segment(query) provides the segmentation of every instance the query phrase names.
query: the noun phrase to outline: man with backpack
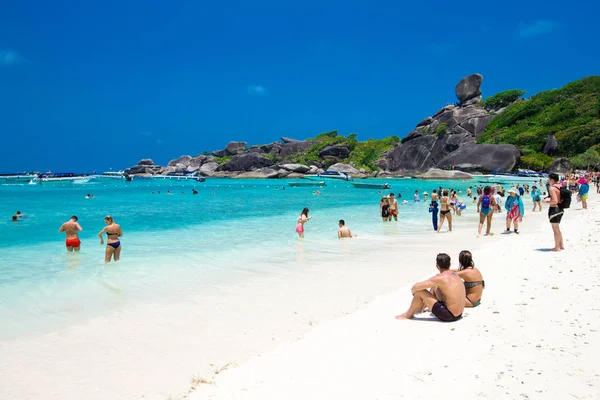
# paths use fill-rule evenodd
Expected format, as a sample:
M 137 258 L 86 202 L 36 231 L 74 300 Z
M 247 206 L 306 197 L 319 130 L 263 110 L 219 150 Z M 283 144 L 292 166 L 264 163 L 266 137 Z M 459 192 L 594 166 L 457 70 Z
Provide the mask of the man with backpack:
M 548 178 L 550 183 L 549 190 L 550 201 L 548 215 L 553 231 L 555 243 L 555 247 L 550 251 L 560 251 L 565 249 L 562 234 L 559 227 L 565 208 L 570 208 L 571 196 L 570 191 L 566 188 L 561 186 L 559 182 L 559 178 L 557 174 L 551 173 Z

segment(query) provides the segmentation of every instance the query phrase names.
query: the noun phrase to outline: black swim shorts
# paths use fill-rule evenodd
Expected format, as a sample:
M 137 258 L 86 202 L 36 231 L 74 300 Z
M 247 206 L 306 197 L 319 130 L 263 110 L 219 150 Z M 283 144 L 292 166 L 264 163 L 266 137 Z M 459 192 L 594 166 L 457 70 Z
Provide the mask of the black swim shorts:
M 462 314 L 458 316 L 454 316 L 447 308 L 443 302 L 437 301 L 433 306 L 431 311 L 440 321 L 445 322 L 452 322 L 458 320 L 462 318 Z
M 564 211 L 558 207 L 549 207 L 548 212 L 549 222 L 552 223 L 560 223 L 563 215 Z

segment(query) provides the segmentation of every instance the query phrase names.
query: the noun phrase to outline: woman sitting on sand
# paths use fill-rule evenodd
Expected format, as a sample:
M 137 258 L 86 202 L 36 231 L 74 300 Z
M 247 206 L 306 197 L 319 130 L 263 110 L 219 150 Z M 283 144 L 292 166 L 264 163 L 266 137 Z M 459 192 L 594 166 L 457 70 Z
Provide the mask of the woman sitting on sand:
M 119 261 L 120 257 L 121 248 L 120 239 L 123 233 L 120 225 L 116 224 L 112 216 L 106 216 L 104 220 L 107 226 L 103 229 L 102 229 L 98 235 L 100 239 L 100 244 L 103 245 L 104 244 L 103 235 L 105 232 L 107 236 L 107 244 L 105 252 L 105 263 L 109 263 L 112 257 L 115 262 Z
M 451 211 L 454 207 L 450 202 L 448 195 L 448 189 L 444 189 L 442 195 L 440 199 L 440 220 L 437 232 L 440 232 L 443 225 L 445 219 L 448 219 L 449 231 L 452 231 L 452 216 Z
M 486 286 L 481 273 L 474 265 L 471 252 L 466 250 L 459 253 L 459 270 L 455 272 L 462 279 L 463 279 L 466 292 L 466 298 L 465 307 L 477 307 L 480 303 L 483 290 Z
M 296 232 L 297 232 L 300 238 L 304 238 L 304 224 L 313 217 L 308 217 L 308 215 L 309 210 L 306 206 L 302 211 L 300 215 L 297 220 Z

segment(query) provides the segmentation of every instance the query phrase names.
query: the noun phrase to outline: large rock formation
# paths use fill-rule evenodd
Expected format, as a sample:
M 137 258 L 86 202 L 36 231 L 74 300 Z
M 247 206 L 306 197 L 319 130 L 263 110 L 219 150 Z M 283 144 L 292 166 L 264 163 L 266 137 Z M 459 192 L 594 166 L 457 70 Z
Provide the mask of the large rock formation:
M 297 153 L 306 151 L 311 147 L 313 143 L 306 141 L 297 141 L 295 142 L 285 143 L 280 146 L 278 154 L 284 159 L 289 156 Z
M 211 154 L 217 157 L 232 156 L 244 153 L 247 143 L 248 142 L 233 142 L 233 141 L 227 144 L 226 149 L 215 151 Z
M 571 173 L 574 169 L 574 165 L 566 158 L 555 158 L 549 168 L 549 172 L 554 172 L 560 174 L 566 174 Z
M 169 161 L 168 166 L 176 166 L 179 164 L 185 165 L 186 167 L 188 166 L 192 158 L 192 157 L 188 155 L 184 155 L 176 159 Z
M 557 154 L 556 153 L 558 149 L 558 142 L 556 138 L 555 137 L 554 133 L 550 133 L 548 136 L 547 140 L 543 149 L 543 153 L 551 156 L 555 154 Z
M 298 142 L 298 140 L 286 137 L 281 137 L 281 141 L 284 143 L 293 143 Z
M 212 176 L 217 170 L 219 166 L 219 164 L 215 162 L 209 162 L 205 164 L 204 164 L 200 167 L 199 171 L 202 176 Z
M 151 159 L 143 159 L 139 161 L 137 165 L 144 166 L 154 166 L 154 161 Z
M 388 172 L 399 172 L 409 174 L 417 172 L 423 172 L 435 167 L 444 168 L 453 167 L 472 171 L 511 170 L 516 166 L 520 156 L 520 152 L 515 146 L 507 145 L 476 145 L 476 138 L 484 132 L 487 125 L 498 114 L 486 110 L 478 103 L 481 98 L 480 86 L 482 81 L 481 75 L 473 74 L 461 80 L 457 85 L 455 90 L 458 98 L 461 102 L 461 106 L 449 105 L 445 106 L 432 116 L 422 120 L 417 125 L 402 141 L 402 145 L 397 147 L 390 151 L 381 159 L 376 162 L 378 166 Z
M 482 144 L 469 143 L 462 146 L 442 159 L 437 165 L 441 168 L 454 168 L 465 171 L 480 171 L 485 172 L 495 170 L 499 170 L 510 171 L 516 167 L 520 158 L 520 152 L 518 148 L 513 145 L 504 145 Z
M 481 95 L 480 87 L 482 83 L 483 79 L 482 75 L 478 74 L 473 74 L 464 78 L 456 85 L 455 89 L 455 93 L 458 100 L 462 103 L 475 98 Z
M 361 175 L 359 171 L 354 167 L 352 165 L 341 163 L 337 163 L 328 168 L 328 170 L 333 171 L 344 172 L 349 174 L 352 176 L 359 176 Z
M 311 168 L 305 165 L 299 164 L 281 164 L 280 167 L 288 171 L 293 172 L 299 173 L 303 174 L 308 172 L 312 169 Z
M 278 171 L 271 168 L 265 167 L 267 168 L 262 168 L 256 169 L 252 171 L 243 172 L 235 176 L 235 178 L 278 178 L 279 176 Z
M 272 161 L 258 153 L 244 153 L 246 154 L 236 155 L 229 161 L 220 167 L 222 171 L 250 171 L 255 170 L 260 168 L 269 167 L 273 165 Z
M 341 159 L 345 159 L 350 155 L 350 151 L 348 147 L 344 145 L 334 145 L 330 146 L 327 146 L 319 152 L 319 157 L 325 159 L 330 158 Z

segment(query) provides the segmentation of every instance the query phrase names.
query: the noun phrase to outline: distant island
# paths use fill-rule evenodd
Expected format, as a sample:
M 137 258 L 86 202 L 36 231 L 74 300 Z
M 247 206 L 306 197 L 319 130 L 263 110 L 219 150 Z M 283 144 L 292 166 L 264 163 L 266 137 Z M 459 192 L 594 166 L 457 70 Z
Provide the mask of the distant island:
M 484 77 L 478 74 L 472 74 L 462 79 L 455 87 L 457 102 L 442 108 L 416 125 L 415 129 L 402 139 L 397 136 L 359 141 L 356 134 L 342 136 L 336 131 L 326 132 L 305 140 L 282 137 L 280 142 L 250 146 L 245 142 L 230 142 L 224 149 L 194 156 L 185 155 L 171 161 L 165 166 L 158 166 L 150 159 L 144 159 L 125 171 L 132 175 L 166 175 L 176 173 L 197 174 L 209 177 L 262 178 L 290 178 L 319 173 L 327 169 L 348 173 L 355 177 L 400 176 L 461 178 L 459 171 L 485 173 L 495 170 L 510 171 L 519 168 L 565 173 L 576 168 L 598 168 L 600 160 L 600 76 L 593 76 L 572 82 L 559 89 L 542 92 L 524 100 L 525 91 L 517 89 L 508 90 L 483 99 L 480 88 Z

